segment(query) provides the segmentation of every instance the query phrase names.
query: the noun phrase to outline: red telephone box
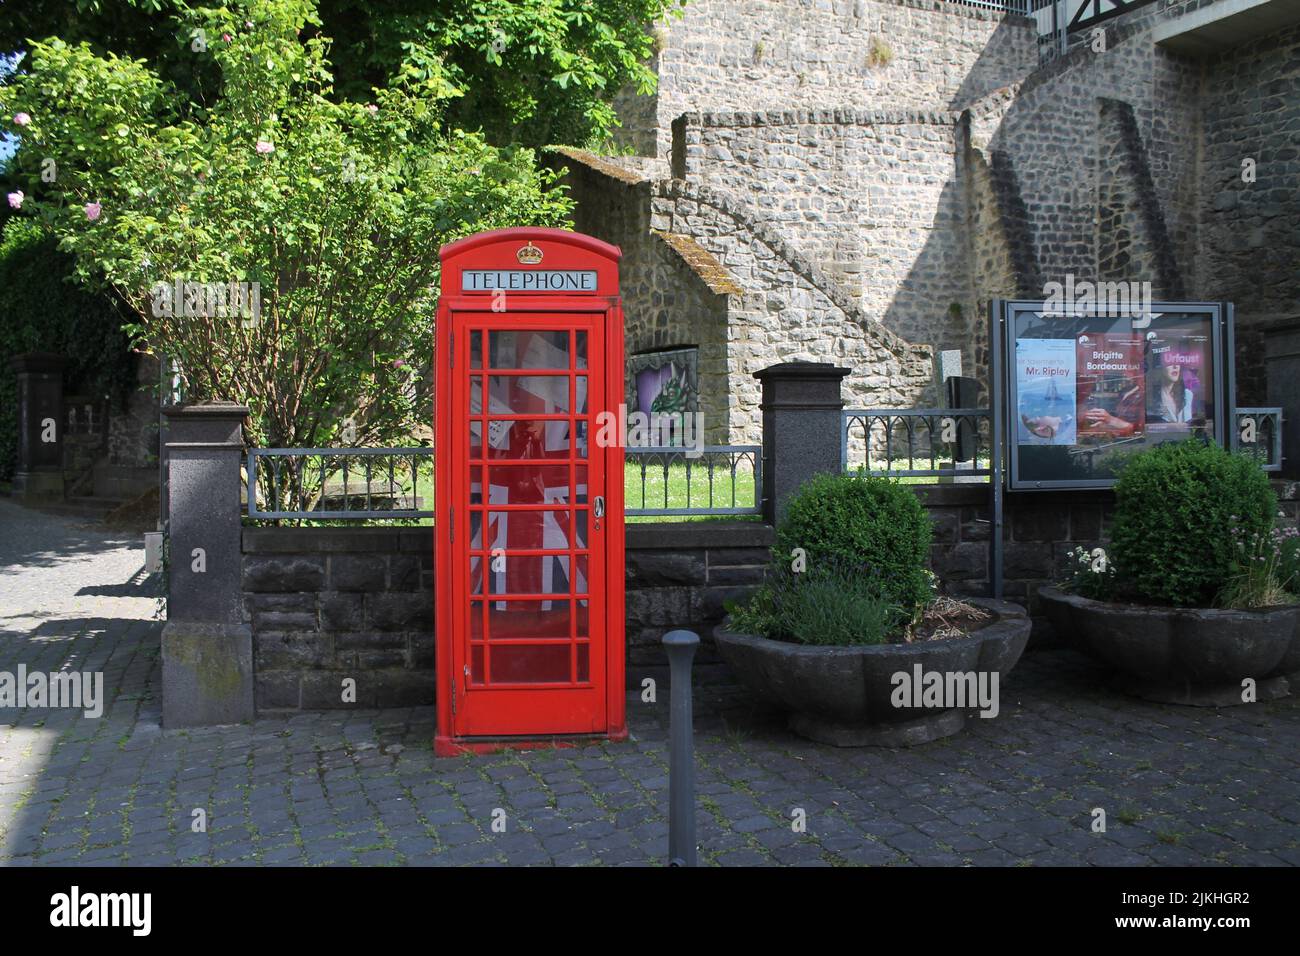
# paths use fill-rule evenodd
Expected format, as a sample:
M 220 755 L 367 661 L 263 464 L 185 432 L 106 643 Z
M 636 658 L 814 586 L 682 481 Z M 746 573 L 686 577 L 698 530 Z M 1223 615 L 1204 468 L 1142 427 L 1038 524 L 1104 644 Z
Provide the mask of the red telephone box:
M 548 228 L 511 228 L 478 234 L 444 246 L 435 345 L 435 527 L 438 727 L 434 750 L 438 755 L 553 744 L 557 738 L 581 735 L 625 739 L 624 640 L 623 441 L 608 424 L 623 400 L 623 324 L 618 281 L 619 249 L 589 236 Z

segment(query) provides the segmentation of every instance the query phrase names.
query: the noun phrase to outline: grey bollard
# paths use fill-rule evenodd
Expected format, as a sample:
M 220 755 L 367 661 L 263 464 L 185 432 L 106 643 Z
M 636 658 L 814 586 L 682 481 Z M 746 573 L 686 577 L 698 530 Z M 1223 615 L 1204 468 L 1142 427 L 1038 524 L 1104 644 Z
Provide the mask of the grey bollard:
M 700 642 L 699 635 L 687 630 L 674 630 L 664 635 L 662 641 L 667 651 L 670 667 L 670 766 L 669 789 L 669 866 L 697 866 L 695 812 L 695 770 L 693 750 L 693 726 L 691 669 L 694 656 Z

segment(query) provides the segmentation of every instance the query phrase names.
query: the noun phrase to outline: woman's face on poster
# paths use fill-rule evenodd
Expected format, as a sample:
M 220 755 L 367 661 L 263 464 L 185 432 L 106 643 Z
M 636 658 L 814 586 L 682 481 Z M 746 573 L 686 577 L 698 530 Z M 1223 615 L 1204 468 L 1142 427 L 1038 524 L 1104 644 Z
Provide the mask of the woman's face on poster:
M 1182 366 L 1176 363 L 1169 363 L 1164 366 L 1164 370 L 1166 382 L 1170 384 L 1178 381 L 1181 375 Z

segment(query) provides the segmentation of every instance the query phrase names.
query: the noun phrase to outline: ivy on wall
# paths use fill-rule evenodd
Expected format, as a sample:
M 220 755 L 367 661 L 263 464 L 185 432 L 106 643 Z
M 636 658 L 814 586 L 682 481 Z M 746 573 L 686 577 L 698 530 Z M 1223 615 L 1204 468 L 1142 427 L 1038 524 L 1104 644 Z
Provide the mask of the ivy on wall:
M 135 384 L 135 362 L 122 327 L 126 314 L 112 295 L 90 292 L 70 281 L 73 269 L 72 257 L 58 250 L 57 241 L 29 219 L 9 217 L 0 236 L 0 479 L 9 480 L 15 468 L 17 448 L 16 378 L 9 362 L 14 355 L 38 351 L 58 353 L 68 360 L 64 375 L 65 392 L 102 396 L 117 404 L 125 401 Z

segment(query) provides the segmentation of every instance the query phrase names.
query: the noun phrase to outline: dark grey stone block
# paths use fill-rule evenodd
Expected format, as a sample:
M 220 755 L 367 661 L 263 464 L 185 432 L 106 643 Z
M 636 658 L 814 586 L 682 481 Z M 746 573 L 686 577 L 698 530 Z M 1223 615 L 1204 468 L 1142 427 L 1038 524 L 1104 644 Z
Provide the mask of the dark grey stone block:
M 163 629 L 161 643 L 163 666 L 163 724 L 170 729 L 251 721 L 255 717 L 252 631 L 248 626 L 174 621 L 169 621 Z
M 279 555 L 272 557 L 245 557 L 243 561 L 243 590 L 254 592 L 291 592 L 318 591 L 323 587 L 325 576 L 325 562 L 323 557 L 318 555 Z
M 361 630 L 365 625 L 364 595 L 357 593 L 336 593 L 326 592 L 321 594 L 319 601 L 320 611 L 320 625 L 322 630 L 344 632 Z
M 400 593 L 367 594 L 366 599 L 368 619 L 371 627 L 381 630 L 416 631 L 433 629 L 433 593 Z
M 706 565 L 703 553 L 664 551 L 634 551 L 627 554 L 627 579 L 629 586 L 694 585 L 705 583 Z
M 259 668 L 256 679 L 256 705 L 258 710 L 297 710 L 300 706 L 300 674 L 296 671 L 263 671 Z
M 331 555 L 328 560 L 328 579 L 330 589 L 340 591 L 360 591 L 367 592 L 382 591 L 386 588 L 387 568 L 387 558 L 382 555 Z
M 275 631 L 258 631 L 254 639 L 257 670 L 288 670 L 326 667 L 332 665 L 334 653 L 330 638 L 314 630 L 281 632 Z

